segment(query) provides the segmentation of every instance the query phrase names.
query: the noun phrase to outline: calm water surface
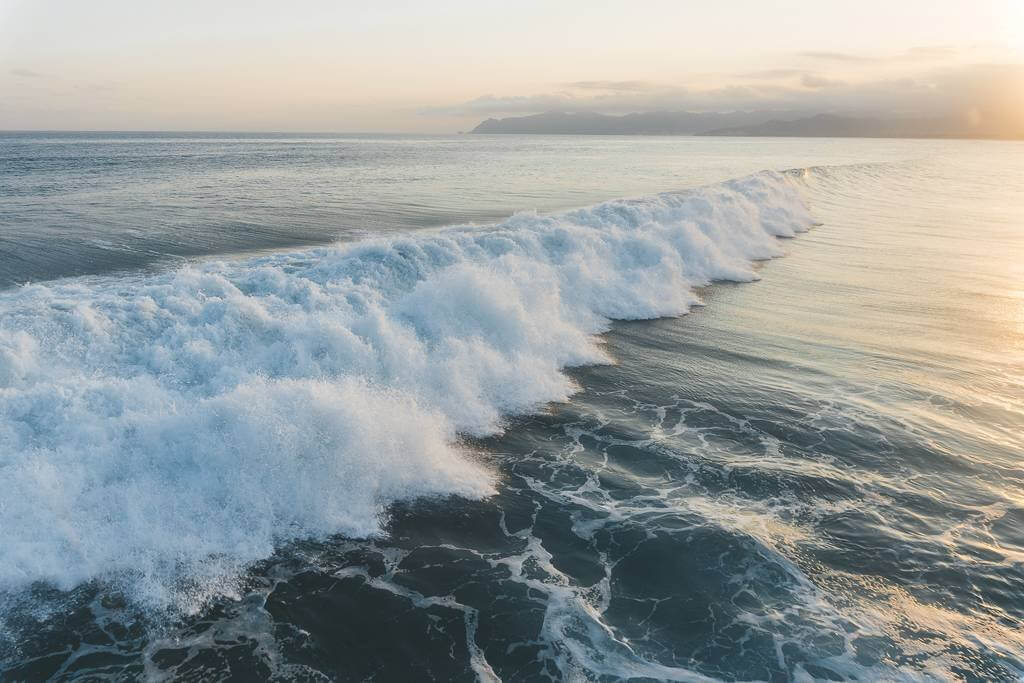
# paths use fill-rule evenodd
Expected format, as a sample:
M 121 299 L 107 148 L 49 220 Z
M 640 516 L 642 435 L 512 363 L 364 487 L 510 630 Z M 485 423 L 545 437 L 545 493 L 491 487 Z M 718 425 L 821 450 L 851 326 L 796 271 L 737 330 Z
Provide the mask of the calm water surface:
M 500 220 L 519 210 L 547 211 L 721 181 L 764 170 L 916 157 L 928 153 L 912 143 L 885 141 L 851 144 L 845 141 L 711 140 L 701 138 L 496 136 L 408 137 L 194 134 L 0 133 L 0 286 L 170 262 L 187 257 L 316 244 L 425 227 Z

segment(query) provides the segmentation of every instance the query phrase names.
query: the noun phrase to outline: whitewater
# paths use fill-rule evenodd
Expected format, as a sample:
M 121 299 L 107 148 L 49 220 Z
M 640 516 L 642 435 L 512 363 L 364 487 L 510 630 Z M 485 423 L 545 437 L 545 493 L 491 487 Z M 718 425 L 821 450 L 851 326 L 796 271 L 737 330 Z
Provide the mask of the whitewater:
M 198 261 L 160 272 L 80 277 L 26 285 L 0 292 L 0 580 L 0 591 L 12 594 L 43 581 L 64 590 L 97 579 L 119 585 L 138 604 L 196 609 L 195 595 L 231 593 L 232 578 L 288 541 L 339 534 L 356 538 L 381 535 L 393 503 L 434 496 L 489 497 L 495 490 L 497 471 L 465 439 L 499 434 L 510 418 L 568 400 L 577 388 L 565 368 L 614 362 L 600 338 L 612 321 L 680 316 L 700 301 L 695 289 L 719 280 L 756 280 L 755 262 L 783 255 L 779 240 L 807 230 L 813 225 L 796 175 L 764 172 L 696 189 L 608 202 L 555 214 L 519 213 L 498 224 L 443 228 L 239 259 Z

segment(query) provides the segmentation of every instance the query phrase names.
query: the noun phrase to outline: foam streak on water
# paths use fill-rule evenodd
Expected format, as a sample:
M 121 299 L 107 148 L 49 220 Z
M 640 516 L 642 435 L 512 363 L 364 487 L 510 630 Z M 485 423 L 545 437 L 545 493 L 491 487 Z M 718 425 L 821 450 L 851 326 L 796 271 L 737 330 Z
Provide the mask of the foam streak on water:
M 684 680 L 1020 680 L 1024 673 L 1024 231 L 1024 149 L 1016 142 L 654 138 L 246 138 L 70 135 L 1 137 L 0 266 L 0 378 L 0 678 L 7 680 Z M 777 240 L 809 226 L 808 210 L 821 225 L 794 241 Z M 523 205 L 561 213 L 526 213 L 493 223 Z M 472 220 L 484 227 L 430 228 Z M 239 249 L 289 249 L 260 256 Z M 760 168 L 805 170 L 754 174 Z
M 494 493 L 495 472 L 458 440 L 500 433 L 507 418 L 571 397 L 575 389 L 564 368 L 610 361 L 597 336 L 613 320 L 683 315 L 698 300 L 692 289 L 714 280 L 754 280 L 751 262 L 783 254 L 778 241 L 812 226 L 794 179 L 768 172 L 703 189 L 607 203 L 555 215 L 519 214 L 496 226 L 448 229 L 237 261 L 208 262 L 160 274 L 74 279 L 21 287 L 0 295 L 0 590 L 13 593 L 39 581 L 65 589 L 95 579 L 121 582 L 134 600 L 166 606 L 188 596 L 231 592 L 231 576 L 290 539 L 341 533 L 353 537 L 377 536 L 389 505 L 421 496 L 454 495 L 477 499 Z

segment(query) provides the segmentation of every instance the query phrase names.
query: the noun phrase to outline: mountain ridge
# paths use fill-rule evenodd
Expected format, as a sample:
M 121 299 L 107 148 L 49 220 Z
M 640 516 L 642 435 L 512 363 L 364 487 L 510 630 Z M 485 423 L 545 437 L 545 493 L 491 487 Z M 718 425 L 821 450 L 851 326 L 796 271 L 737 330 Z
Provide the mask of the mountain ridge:
M 967 117 L 879 117 L 842 115 L 827 113 L 808 115 L 804 112 L 755 110 L 736 112 L 711 112 L 659 111 L 612 115 L 589 112 L 552 111 L 524 116 L 487 119 L 471 130 L 469 134 L 637 135 L 682 135 L 770 137 L 871 137 L 894 138 L 971 138 L 1024 139 L 1024 127 L 1014 134 L 997 125 L 984 125 L 982 121 L 972 121 Z
M 789 112 L 679 112 L 661 111 L 632 113 L 618 116 L 588 112 L 549 111 L 544 113 L 499 119 L 489 118 L 469 132 L 475 134 L 531 133 L 536 134 L 607 134 L 690 135 L 721 128 L 752 125 L 764 122 L 771 117 L 783 117 Z

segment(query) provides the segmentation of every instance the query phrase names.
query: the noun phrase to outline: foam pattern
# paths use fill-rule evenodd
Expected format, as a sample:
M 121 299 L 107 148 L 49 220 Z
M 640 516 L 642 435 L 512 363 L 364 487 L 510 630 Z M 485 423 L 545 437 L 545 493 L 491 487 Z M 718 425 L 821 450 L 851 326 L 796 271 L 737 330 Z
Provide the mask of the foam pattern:
M 200 262 L 169 272 L 61 280 L 0 292 L 0 573 L 0 591 L 14 591 L 41 580 L 65 589 L 96 578 L 124 581 L 138 600 L 173 604 L 185 584 L 223 591 L 224 580 L 291 539 L 335 534 L 366 538 L 380 533 L 390 504 L 423 496 L 485 497 L 493 492 L 495 474 L 460 438 L 499 433 L 506 419 L 570 398 L 575 388 L 564 368 L 611 361 L 597 336 L 614 320 L 682 315 L 698 301 L 694 288 L 716 280 L 753 281 L 752 262 L 782 255 L 777 237 L 790 237 L 813 225 L 794 177 L 768 172 L 696 190 L 611 202 L 553 215 L 520 213 L 497 225 L 456 227 L 240 260 Z

